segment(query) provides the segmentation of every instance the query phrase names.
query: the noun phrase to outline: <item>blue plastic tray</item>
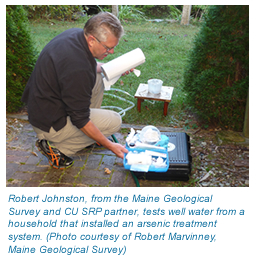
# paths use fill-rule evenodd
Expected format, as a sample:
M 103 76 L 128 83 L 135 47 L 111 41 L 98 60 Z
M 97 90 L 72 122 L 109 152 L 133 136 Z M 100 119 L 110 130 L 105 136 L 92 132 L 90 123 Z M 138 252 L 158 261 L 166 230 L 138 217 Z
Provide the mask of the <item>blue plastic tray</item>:
M 166 165 L 166 167 L 156 167 L 155 165 L 145 166 L 140 164 L 134 165 L 128 165 L 127 162 L 126 155 L 128 154 L 125 154 L 123 161 L 124 168 L 131 171 L 151 172 L 166 172 L 169 168 L 169 157 L 168 152 L 167 150 L 157 149 L 145 149 L 139 148 L 133 147 L 135 148 L 128 147 L 126 144 L 126 149 L 129 151 L 135 151 L 139 153 L 144 152 L 146 151 L 144 150 L 149 150 L 166 154 L 166 158 L 164 158 L 164 161 L 167 162 Z M 137 169 L 139 168 L 143 168 L 143 166 L 148 170 Z M 156 158 L 159 156 L 152 156 Z

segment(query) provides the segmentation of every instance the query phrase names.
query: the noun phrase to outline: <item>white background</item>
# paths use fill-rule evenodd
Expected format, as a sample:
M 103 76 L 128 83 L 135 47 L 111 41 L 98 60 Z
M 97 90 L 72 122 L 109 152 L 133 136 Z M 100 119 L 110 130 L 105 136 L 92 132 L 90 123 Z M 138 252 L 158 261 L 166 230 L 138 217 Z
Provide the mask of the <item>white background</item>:
M 198 265 L 214 265 L 218 263 L 222 265 L 252 265 L 254 240 L 255 236 L 255 216 L 254 197 L 251 192 L 252 188 L 156 188 L 44 188 L 37 189 L 31 188 L 6 188 L 4 194 L 2 211 L 4 215 L 1 226 L 3 230 L 1 236 L 3 240 L 1 251 L 9 265 L 34 265 L 36 260 L 37 265 L 52 264 L 56 262 L 66 265 L 73 263 L 80 265 L 90 262 L 99 265 L 103 263 L 114 265 L 129 265 L 134 262 L 137 266 L 140 263 L 151 265 L 158 263 L 184 265 L 192 261 L 196 261 Z M 58 226 L 54 228 L 8 228 L 9 218 L 13 221 L 40 221 L 57 220 L 65 219 L 69 221 L 79 220 L 79 225 L 82 220 L 102 220 L 107 219 L 112 222 L 119 220 L 119 228 L 83 228 L 79 226 L 75 228 L 62 228 Z M 217 221 L 217 228 L 172 228 L 138 228 L 136 225 L 138 220 L 145 221 L 171 221 L 171 225 L 174 219 L 181 221 Z M 91 206 L 106 209 L 139 209 L 139 216 L 109 216 L 104 218 L 102 213 L 96 216 L 88 216 L 82 215 L 82 208 Z M 88 254 L 42 254 L 38 251 L 43 244 L 49 247 L 83 247 L 90 246 Z M 213 195 L 213 203 L 180 203 L 164 202 L 163 197 L 167 194 L 173 196 L 209 196 Z M 79 196 L 85 196 L 88 200 L 88 204 L 80 203 L 40 203 L 46 194 L 50 196 L 69 196 L 73 194 Z M 216 241 L 212 243 L 208 240 L 168 241 L 169 232 L 181 234 L 216 234 Z M 186 207 L 186 216 L 170 217 L 166 211 L 166 216 L 142 216 L 143 208 L 152 209 L 180 209 Z M 99 233 L 120 235 L 118 241 L 79 241 L 80 234 L 101 234 Z M 166 234 L 165 240 L 135 240 L 133 236 L 130 241 L 120 239 L 124 234 L 128 234 L 132 231 L 132 237 L 137 231 L 146 234 Z M 126 245 L 126 254 L 118 256 L 117 254 L 92 254 L 91 249 L 94 245 L 101 247 L 113 247 L 122 248 Z M 39 203 L 8 203 L 9 193 L 18 195 L 35 196 L 40 195 Z M 26 216 L 7 216 L 11 207 L 18 209 L 41 209 L 41 213 L 38 218 Z M 31 234 L 41 234 L 42 240 L 38 241 L 17 241 L 13 243 L 7 239 L 10 234 L 24 234 L 25 232 Z M 61 234 L 77 234 L 77 241 L 51 241 L 47 243 L 46 237 L 49 232 L 57 232 Z M 8 254 L 8 245 L 35 247 L 37 251 L 33 254 Z M 132 203 L 133 194 L 138 195 L 160 197 L 160 203 Z M 187 210 L 192 209 L 215 209 L 212 216 L 189 216 Z M 112 196 L 112 203 L 90 203 L 90 199 L 93 194 L 100 196 Z M 219 206 L 222 209 L 236 209 L 238 214 L 231 216 L 216 216 L 216 210 Z M 58 209 L 61 208 L 61 216 L 42 216 L 43 209 Z M 64 216 L 64 209 L 68 207 L 79 208 L 79 214 L 74 216 Z M 129 203 L 114 203 L 113 199 L 116 194 L 129 197 Z M 131 228 L 122 228 L 122 221 L 133 221 L 135 225 Z M 240 208 L 245 210 L 245 216 L 239 216 Z

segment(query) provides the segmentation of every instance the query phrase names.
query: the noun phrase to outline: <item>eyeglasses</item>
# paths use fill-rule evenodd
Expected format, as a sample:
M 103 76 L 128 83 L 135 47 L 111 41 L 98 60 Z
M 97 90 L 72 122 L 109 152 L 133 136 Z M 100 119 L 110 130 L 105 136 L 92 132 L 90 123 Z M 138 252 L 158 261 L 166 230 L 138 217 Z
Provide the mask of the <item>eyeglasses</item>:
M 115 48 L 115 46 L 110 48 L 103 44 L 102 44 L 100 40 L 99 40 L 94 36 L 93 36 L 106 50 L 106 52 L 108 52 L 113 49 Z

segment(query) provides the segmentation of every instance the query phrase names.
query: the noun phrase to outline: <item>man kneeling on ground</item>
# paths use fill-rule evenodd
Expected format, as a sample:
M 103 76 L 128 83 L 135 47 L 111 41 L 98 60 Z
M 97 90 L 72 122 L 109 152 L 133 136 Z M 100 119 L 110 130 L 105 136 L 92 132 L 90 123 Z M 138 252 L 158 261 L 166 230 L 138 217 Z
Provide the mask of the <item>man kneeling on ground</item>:
M 76 28 L 68 29 L 51 40 L 42 51 L 37 61 L 34 69 L 27 84 L 22 97 L 22 101 L 27 103 L 29 120 L 38 138 L 36 145 L 41 153 L 47 157 L 50 163 L 54 168 L 63 169 L 72 166 L 73 160 L 69 156 L 86 147 L 96 142 L 115 153 L 118 157 L 123 158 L 124 154 L 128 152 L 122 145 L 112 142 L 107 138 L 117 132 L 121 126 L 122 120 L 119 114 L 113 111 L 100 109 L 103 97 L 104 89 L 100 67 L 101 63 L 97 63 L 95 59 L 101 60 L 109 54 L 113 54 L 114 50 L 123 34 L 123 28 L 119 20 L 113 15 L 107 12 L 102 12 L 93 17 L 88 20 L 83 29 Z

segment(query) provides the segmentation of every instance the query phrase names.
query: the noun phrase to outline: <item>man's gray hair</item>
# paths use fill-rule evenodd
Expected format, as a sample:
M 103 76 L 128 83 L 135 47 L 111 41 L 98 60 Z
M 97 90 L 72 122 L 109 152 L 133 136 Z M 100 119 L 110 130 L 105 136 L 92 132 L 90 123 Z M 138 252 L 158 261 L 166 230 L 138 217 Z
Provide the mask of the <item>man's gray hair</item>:
M 99 39 L 101 41 L 106 41 L 109 34 L 112 33 L 116 38 L 120 39 L 124 33 L 123 27 L 122 26 L 119 20 L 116 16 L 111 13 L 107 12 L 101 12 L 96 15 L 90 18 L 86 23 L 84 27 L 84 31 L 85 35 L 92 35 Z

